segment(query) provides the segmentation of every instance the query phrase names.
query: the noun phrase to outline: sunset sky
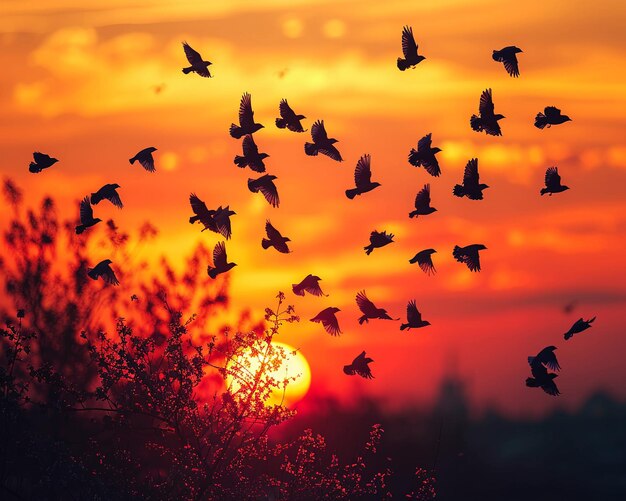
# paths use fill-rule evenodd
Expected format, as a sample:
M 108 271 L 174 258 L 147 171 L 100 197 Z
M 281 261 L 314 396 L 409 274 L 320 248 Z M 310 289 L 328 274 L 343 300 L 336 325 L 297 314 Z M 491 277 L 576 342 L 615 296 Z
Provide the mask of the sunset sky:
M 180 265 L 200 240 L 213 247 L 223 237 L 189 224 L 189 193 L 194 192 L 212 208 L 228 204 L 236 213 L 227 256 L 239 265 L 230 272 L 234 313 L 249 306 L 261 317 L 279 289 L 287 293 L 303 321 L 287 326 L 280 339 L 300 349 L 312 368 L 312 392 L 331 393 L 346 401 L 359 394 L 375 396 L 396 407 L 430 402 L 444 373 L 454 372 L 465 379 L 477 410 L 493 406 L 514 414 L 537 415 L 559 406 L 573 408 L 599 388 L 625 399 L 626 235 L 626 18 L 622 1 L 532 0 L 523 3 L 491 0 L 374 1 L 44 0 L 3 0 L 0 11 L 0 171 L 26 190 L 26 203 L 35 206 L 44 194 L 53 194 L 67 218 L 77 214 L 76 201 L 107 183 L 119 183 L 124 210 L 100 203 L 95 214 L 130 230 L 149 219 L 161 232 L 150 251 Z M 251 92 L 255 119 L 266 127 L 254 135 L 260 151 L 268 153 L 267 172 L 275 175 L 282 205 L 277 210 L 247 189 L 246 180 L 257 175 L 232 164 L 242 145 L 227 134 L 244 92 Z M 305 156 L 302 145 L 311 138 L 274 127 L 281 98 L 306 117 L 304 128 L 321 118 L 345 161 Z M 525 357 L 554 344 L 563 370 L 556 381 L 562 394 L 558 399 L 523 385 L 530 372 Z M 355 294 L 360 290 L 394 317 L 405 317 L 407 300 L 415 299 L 430 328 L 399 332 L 399 322 L 374 321 L 359 327 Z M 504 114 L 502 138 L 472 132 L 468 117 L 477 112 L 480 93 L 492 87 L 496 112 Z M 431 131 L 443 174 L 438 179 L 408 164 L 407 155 L 420 138 Z M 477 156 L 482 181 L 489 185 L 483 201 L 454 198 L 451 188 L 462 179 L 465 162 Z M 343 192 L 352 186 L 355 163 L 365 153 L 372 155 L 372 178 L 383 186 L 352 201 Z M 396 68 L 403 25 L 411 25 L 425 62 L 402 73 Z M 185 40 L 211 62 L 212 80 L 181 73 L 187 63 L 180 43 Z M 451 257 L 454 245 L 484 244 L 481 273 L 472 273 Z M 292 241 L 289 256 L 260 248 L 267 218 Z M 507 45 L 519 45 L 520 79 L 510 78 L 490 53 Z M 542 131 L 533 126 L 534 115 L 550 104 L 562 109 L 574 121 Z M 332 338 L 309 319 L 327 306 L 338 306 L 342 337 Z M 373 360 L 374 379 L 348 378 L 340 369 L 364 349 Z M 310 272 L 319 276 L 327 298 L 294 297 L 290 289 Z M 432 205 L 439 211 L 424 218 L 408 219 L 416 194 L 426 182 L 431 184 Z M 539 196 L 546 168 L 556 165 L 569 191 L 551 197 Z M 433 247 L 437 275 L 428 276 L 407 261 L 419 250 Z M 138 150 L 154 145 L 157 173 L 151 174 L 127 162 Z M 366 256 L 363 250 L 373 229 L 394 233 L 396 242 Z M 47 152 L 61 161 L 37 176 L 27 172 L 33 151 Z M 562 334 L 580 317 L 598 317 L 590 330 L 565 343 Z M 574 301 L 574 311 L 566 314 L 563 306 Z

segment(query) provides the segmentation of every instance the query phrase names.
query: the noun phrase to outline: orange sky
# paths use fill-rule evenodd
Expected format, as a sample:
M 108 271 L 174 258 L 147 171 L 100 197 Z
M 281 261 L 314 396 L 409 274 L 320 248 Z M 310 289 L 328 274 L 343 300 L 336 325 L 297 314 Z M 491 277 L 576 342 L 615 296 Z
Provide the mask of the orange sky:
M 93 0 L 88 3 L 71 0 L 5 0 L 0 7 L 0 63 L 5 70 L 0 81 L 0 170 L 26 189 L 28 203 L 35 204 L 43 194 L 53 193 L 68 216 L 74 213 L 75 201 L 109 181 L 120 183 L 124 211 L 100 205 L 95 213 L 132 229 L 148 218 L 162 231 L 153 249 L 180 263 L 200 239 L 212 246 L 221 238 L 187 224 L 189 192 L 194 191 L 212 208 L 228 203 L 236 212 L 228 254 L 239 265 L 230 273 L 235 306 L 251 305 L 261 312 L 279 289 L 287 292 L 308 273 L 318 274 L 329 297 L 294 300 L 303 322 L 288 327 L 283 340 L 300 348 L 311 364 L 315 391 L 372 394 L 400 405 L 432 398 L 442 374 L 452 368 L 468 379 L 470 392 L 479 408 L 493 404 L 513 412 L 535 413 L 560 405 L 574 406 L 596 389 L 607 388 L 624 398 L 624 338 L 626 210 L 626 86 L 625 16 L 619 0 L 589 2 L 564 0 L 519 2 L 442 0 L 427 2 L 387 1 L 249 1 Z M 241 93 L 250 91 L 256 119 L 266 126 L 254 136 L 260 150 L 269 153 L 268 172 L 276 175 L 282 205 L 276 210 L 246 188 L 250 174 L 231 163 L 241 144 L 228 136 L 228 126 L 235 120 Z M 276 129 L 273 124 L 281 97 L 306 117 L 304 127 L 321 118 L 346 162 L 304 156 L 303 143 L 311 136 Z M 396 316 L 404 315 L 407 300 L 414 299 L 431 326 L 420 331 L 400 332 L 396 323 L 375 321 L 358 327 L 355 294 L 364 287 L 372 300 Z M 523 387 L 528 371 L 526 356 L 555 343 L 563 370 L 557 381 L 563 395 L 557 399 Z M 505 115 L 502 138 L 471 132 L 468 117 L 476 112 L 481 91 L 491 86 L 497 111 Z M 429 131 L 440 149 L 441 178 L 435 179 L 407 164 L 408 151 Z M 469 158 L 478 157 L 481 179 L 490 186 L 481 202 L 453 198 L 451 192 Z M 373 176 L 383 187 L 350 202 L 343 192 L 352 185 L 355 162 L 364 152 L 372 155 Z M 395 66 L 404 24 L 411 24 L 425 60 L 414 70 L 399 72 Z M 213 62 L 213 80 L 180 73 L 186 62 L 180 43 L 184 39 Z M 481 274 L 473 274 L 451 258 L 453 246 L 485 243 Z M 292 255 L 260 249 L 266 217 L 292 240 Z M 507 45 L 521 46 L 519 79 L 510 78 L 491 58 L 491 51 Z M 344 377 L 340 368 L 364 348 L 373 359 L 374 381 Z M 307 320 L 327 306 L 337 306 L 344 335 L 336 340 Z M 556 105 L 574 121 L 548 130 L 533 128 L 533 116 L 546 105 Z M 538 196 L 546 168 L 556 164 L 570 191 L 550 198 Z M 430 181 L 435 214 L 416 220 L 407 217 L 418 189 Z M 407 262 L 416 251 L 433 246 L 438 274 L 430 278 Z M 127 159 L 146 146 L 156 146 L 156 175 L 128 165 Z M 372 229 L 392 231 L 397 242 L 366 256 L 362 250 Z M 34 176 L 27 169 L 33 150 L 45 151 L 61 160 L 50 170 Z M 599 316 L 591 330 L 564 344 L 562 335 L 575 319 Z M 576 299 L 576 311 L 566 316 L 561 307 Z

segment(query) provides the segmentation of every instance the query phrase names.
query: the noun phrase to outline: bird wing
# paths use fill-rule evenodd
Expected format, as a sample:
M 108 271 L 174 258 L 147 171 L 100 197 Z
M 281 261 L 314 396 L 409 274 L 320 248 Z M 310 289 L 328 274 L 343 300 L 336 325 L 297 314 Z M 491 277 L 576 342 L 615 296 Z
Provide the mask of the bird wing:
M 413 34 L 412 27 L 408 26 L 404 26 L 402 34 L 402 49 L 404 57 L 406 60 L 413 58 L 417 55 L 418 47 L 415 41 Z
M 324 122 L 323 120 L 318 120 L 312 125 L 311 130 L 311 135 L 313 140 L 315 144 L 322 142 L 324 142 L 328 140 L 327 132 L 325 131 Z
M 553 396 L 557 396 L 561 394 L 560 393 L 553 379 L 552 379 L 542 384 L 541 388 L 548 394 Z
M 479 110 L 481 117 L 488 117 L 494 115 L 494 105 L 492 99 L 492 89 L 487 89 L 482 92 L 479 105 Z
M 479 181 L 478 166 L 478 158 L 473 158 L 467 162 L 464 172 L 463 183 L 464 187 L 477 186 Z
M 531 366 L 531 372 L 534 378 L 538 380 L 539 381 L 543 381 L 547 378 L 548 374 L 547 369 L 540 363 L 532 363 Z
M 119 195 L 115 189 L 116 188 L 114 188 L 107 192 L 106 193 L 105 198 L 110 201 L 113 205 L 119 208 L 123 208 L 123 204 Z
M 91 205 L 88 197 L 85 197 L 80 203 L 80 219 L 82 224 L 87 224 L 93 220 L 93 209 Z
M 187 42 L 183 42 L 183 46 L 186 57 L 189 62 L 192 66 L 201 65 L 203 62 L 202 56 L 190 46 Z
M 37 164 L 49 162 L 50 158 L 50 156 L 46 154 L 39 152 L 34 152 L 33 155 L 34 160 Z
M 357 162 L 354 176 L 355 184 L 358 187 L 370 184 L 371 179 L 371 170 L 370 155 L 366 154 L 361 157 Z
M 326 331 L 330 334 L 334 336 L 338 336 L 341 332 L 337 319 L 334 313 L 330 313 L 324 316 L 322 320 L 322 324 Z
M 241 127 L 248 128 L 252 128 L 254 124 L 254 114 L 252 110 L 251 101 L 251 95 L 247 92 L 243 94 L 241 99 L 239 111 L 239 120 Z
M 318 280 L 313 278 L 312 275 L 308 275 L 301 283 L 303 289 L 313 295 L 318 296 L 323 296 L 323 291 L 322 291 Z
M 332 145 L 329 145 L 325 147 L 319 147 L 318 150 L 321 153 L 326 155 L 332 159 L 336 161 L 341 161 L 343 160 L 340 153 L 337 148 Z
M 112 285 L 119 285 L 119 281 L 111 267 L 107 264 L 102 267 L 100 274 L 105 282 Z
M 137 159 L 144 169 L 150 172 L 155 172 L 156 170 L 154 164 L 154 159 L 151 153 L 149 151 L 148 153 L 140 155 L 141 156 Z
M 279 111 L 282 118 L 288 121 L 295 119 L 295 113 L 290 107 L 286 99 L 282 99 L 279 106 Z
M 432 133 L 430 133 L 422 137 L 418 142 L 418 151 L 421 152 L 430 152 L 430 151 L 432 144 Z
M 353 360 L 352 365 L 355 365 L 364 363 L 365 359 L 366 352 L 365 351 L 361 351 L 363 352 L 361 353 Z
M 561 183 L 561 178 L 558 172 L 558 167 L 551 167 L 546 170 L 545 179 L 545 184 L 547 188 L 552 188 L 559 187 Z
M 430 193 L 430 184 L 427 184 L 417 193 L 414 204 L 416 209 L 426 208 L 430 206 L 430 200 L 431 202 Z
M 196 215 L 203 217 L 210 217 L 211 215 L 205 203 L 197 197 L 197 195 L 191 192 L 189 199 L 192 210 Z
M 538 358 L 541 357 L 542 362 L 549 368 L 554 371 L 560 371 L 561 368 L 556 357 L 555 353 L 551 350 L 544 349 L 538 354 Z
M 277 240 L 279 240 L 283 238 L 280 232 L 276 229 L 273 226 L 269 220 L 267 220 L 266 223 L 265 228 L 268 239 L 272 241 L 273 242 Z
M 421 322 L 422 318 L 421 314 L 417 309 L 415 300 L 411 300 L 407 305 L 407 320 L 410 325 L 413 325 Z
M 356 301 L 359 308 L 364 315 L 368 317 L 375 317 L 377 314 L 377 309 L 373 302 L 368 299 L 364 290 L 358 293 L 356 297 Z
M 258 156 L 258 148 L 253 139 L 253 137 L 251 134 L 247 134 L 244 138 L 242 143 L 242 147 L 243 153 L 245 157 Z
M 226 210 L 224 212 L 216 215 L 214 219 L 218 233 L 222 234 L 226 239 L 230 239 L 232 233 L 231 226 L 230 218 Z
M 466 264 L 471 271 L 480 271 L 480 266 L 479 253 L 477 249 L 466 249 L 465 253 L 462 257 L 462 261 Z
M 544 108 L 544 113 L 547 117 L 552 118 L 557 117 L 561 115 L 561 110 L 553 106 L 549 106 Z
M 220 242 L 216 244 L 216 245 L 213 251 L 213 255 L 214 267 L 220 269 L 226 267 L 227 263 L 227 256 L 224 242 Z
M 259 189 L 267 201 L 274 207 L 278 207 L 280 202 L 279 197 L 276 186 L 271 179 L 266 179 L 259 185 Z
M 430 274 L 435 271 L 435 268 L 430 253 L 422 251 L 417 254 L 417 261 L 418 265 L 425 273 Z

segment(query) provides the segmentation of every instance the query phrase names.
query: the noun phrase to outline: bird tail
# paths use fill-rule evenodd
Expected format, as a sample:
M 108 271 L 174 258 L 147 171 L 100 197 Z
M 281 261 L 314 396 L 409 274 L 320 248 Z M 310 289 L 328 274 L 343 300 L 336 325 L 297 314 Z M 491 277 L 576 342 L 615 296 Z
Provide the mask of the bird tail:
M 246 159 L 244 156 L 236 155 L 234 158 L 234 162 L 237 166 L 241 168 L 245 168 L 247 163 Z
M 263 238 L 261 244 L 263 249 L 268 249 L 271 245 L 271 243 L 269 239 Z
M 42 169 L 34 162 L 31 162 L 29 166 L 29 171 L 32 173 L 37 173 L 41 172 Z
M 534 356 L 528 356 L 528 361 L 529 365 L 533 366 L 532 365 L 534 361 L 535 359 L 535 357 Z
M 372 252 L 374 248 L 373 245 L 367 245 L 369 246 L 365 246 L 364 249 L 366 251 L 366 255 L 370 255 Z
M 542 196 L 547 193 L 548 193 L 548 188 L 542 188 L 540 191 L 541 196 Z
M 94 269 L 92 268 L 88 268 L 87 274 L 91 279 L 96 280 L 97 280 L 98 276 Z
M 568 331 L 568 332 L 564 334 L 564 338 L 565 340 L 569 340 L 573 335 L 573 333 L 572 333 Z
M 587 319 L 587 323 L 591 324 L 592 323 L 595 321 L 596 317 L 594 315 L 594 317 L 588 320 Z
M 539 129 L 543 129 L 547 124 L 547 117 L 541 112 L 537 114 L 534 125 Z
M 406 60 L 407 59 L 399 58 L 397 60 L 397 66 L 399 70 L 404 71 L 409 67 L 409 65 Z
M 193 71 L 193 67 L 185 67 L 187 68 L 183 68 L 182 71 L 184 74 L 188 74 Z
M 232 138 L 239 139 L 243 136 L 243 132 L 241 128 L 233 123 L 230 127 L 229 132 Z
M 471 127 L 474 131 L 480 132 L 483 130 L 482 123 L 480 117 L 476 115 L 472 115 L 470 119 L 470 123 Z
M 189 218 L 189 223 L 192 224 L 199 220 L 199 216 L 195 215 Z
M 319 153 L 318 152 L 317 148 L 314 143 L 312 143 L 306 142 L 304 146 L 305 153 L 310 156 L 315 156 Z
M 536 379 L 530 377 L 526 379 L 526 386 L 531 387 L 538 387 L 540 386 Z
M 138 159 L 135 157 L 133 157 L 129 159 L 129 161 L 131 165 L 135 163 L 134 162 Z
M 365 322 L 366 323 L 368 323 L 368 319 L 366 315 L 364 315 L 360 317 L 358 321 L 359 323 L 359 325 L 361 325 Z
M 461 249 L 458 245 L 454 247 L 453 252 L 453 256 L 457 261 L 462 262 L 463 262 L 463 257 L 461 251 Z
M 359 194 L 359 193 L 358 189 L 354 188 L 356 189 L 349 189 L 345 191 L 347 198 L 351 199 L 351 200 L 355 198 L 355 196 Z
M 218 273 L 216 268 L 212 267 L 209 265 L 207 268 L 207 272 L 210 278 L 215 279 Z
M 458 184 L 456 184 L 453 189 L 453 195 L 458 197 L 462 197 L 465 195 L 465 191 L 463 186 Z
M 417 262 L 418 261 L 417 256 L 414 257 L 409 260 L 410 265 L 411 264 L 413 264 Z
M 498 62 L 502 62 L 502 58 L 498 50 L 493 50 L 492 57 L 494 61 Z
M 421 161 L 418 156 L 418 152 L 413 147 L 410 152 L 408 159 L 409 163 L 414 166 L 418 167 L 421 166 Z
M 76 234 L 82 234 L 85 230 L 86 229 L 84 225 L 79 225 L 75 227 L 75 230 Z
M 281 129 L 287 128 L 286 127 L 286 120 L 282 118 L 277 118 L 275 121 L 277 127 Z
M 409 326 L 409 324 L 407 323 L 405 324 L 401 324 L 400 329 L 400 330 L 404 330 L 408 328 Z
M 292 289 L 294 294 L 299 296 L 303 296 L 305 295 L 304 290 L 298 285 L 300 284 L 292 284 Z
M 410 212 L 409 215 L 410 218 L 418 217 L 419 215 L 417 210 Z

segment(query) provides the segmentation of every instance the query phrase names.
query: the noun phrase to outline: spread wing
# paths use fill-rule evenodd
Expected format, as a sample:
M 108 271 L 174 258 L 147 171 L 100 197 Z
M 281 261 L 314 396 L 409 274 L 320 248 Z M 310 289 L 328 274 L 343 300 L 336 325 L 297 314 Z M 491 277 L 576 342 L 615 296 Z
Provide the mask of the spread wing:
M 253 157 L 258 155 L 258 148 L 253 139 L 253 137 L 251 134 L 247 134 L 244 138 L 242 144 L 242 148 L 244 156 L 248 158 Z
M 325 147 L 319 147 L 318 150 L 321 153 L 326 155 L 332 159 L 340 162 L 343 160 L 340 153 L 337 148 L 332 145 L 329 145 Z
M 426 184 L 417 194 L 415 200 L 415 205 L 414 203 L 416 209 L 425 208 L 429 207 L 431 202 L 430 193 L 430 184 Z
M 492 90 L 487 88 L 481 95 L 479 106 L 479 110 L 481 117 L 486 118 L 484 117 L 489 117 L 494 115 L 494 105 L 492 99 Z
M 123 208 L 123 204 L 119 195 L 116 190 L 113 187 L 112 189 L 107 191 L 105 197 L 108 200 L 115 206 L 119 208 Z
M 230 218 L 228 214 L 227 210 L 222 213 L 218 213 L 215 217 L 215 221 L 217 232 L 223 235 L 226 239 L 230 239 L 232 233 L 231 226 Z
M 213 259 L 215 268 L 220 269 L 225 268 L 227 264 L 227 256 L 224 242 L 220 242 L 216 244 L 216 245 L 213 251 Z
M 422 320 L 421 314 L 417 309 L 415 300 L 410 300 L 407 306 L 407 320 L 409 324 L 413 325 L 421 322 Z
M 280 240 L 283 238 L 280 232 L 276 229 L 273 226 L 269 220 L 268 221 L 267 219 L 265 228 L 267 236 L 270 241 L 275 242 L 276 240 Z
M 518 62 L 514 51 L 517 47 L 509 46 L 511 47 L 506 47 L 500 51 L 495 51 L 494 55 L 494 59 L 499 62 L 502 62 L 508 74 L 513 77 L 519 77 L 519 73 Z
M 154 159 L 151 153 L 147 152 L 148 153 L 139 154 L 139 157 L 137 159 L 144 169 L 149 172 L 155 172 L 156 170 L 154 164 Z
M 546 170 L 545 179 L 545 183 L 547 188 L 552 188 L 559 187 L 561 183 L 561 178 L 558 172 L 558 167 L 551 167 Z
M 436 271 L 430 254 L 426 252 L 420 252 L 417 256 L 417 261 L 418 265 L 423 271 L 429 275 Z
M 119 282 L 114 272 L 108 264 L 105 265 L 101 267 L 100 275 L 106 283 L 113 285 L 119 285 Z
M 369 153 L 361 157 L 358 161 L 355 170 L 354 178 L 355 180 L 355 185 L 358 187 L 370 184 L 371 178 L 371 159 Z
M 319 284 L 318 280 L 312 278 L 312 275 L 309 275 L 303 280 L 302 284 L 305 291 L 315 296 L 323 296 L 324 294 Z
M 197 197 L 197 195 L 192 192 L 189 198 L 191 207 L 194 213 L 202 218 L 208 218 L 212 216 L 213 211 L 209 211 L 205 203 Z
M 377 309 L 375 305 L 368 299 L 364 290 L 358 293 L 356 297 L 356 301 L 359 308 L 364 315 L 368 317 L 375 317 L 377 314 Z
M 475 158 L 468 161 L 465 167 L 463 181 L 463 185 L 466 187 L 473 186 L 477 186 L 479 181 L 478 166 L 478 159 Z
M 542 389 L 548 394 L 553 396 L 557 396 L 560 395 L 558 388 L 555 383 L 554 380 L 551 380 L 546 382 L 542 385 Z
M 252 108 L 251 103 L 251 95 L 247 92 L 243 94 L 240 104 L 239 113 L 239 121 L 242 128 L 252 128 L 254 124 L 254 120 Z
M 468 267 L 472 271 L 480 271 L 480 266 L 479 253 L 477 249 L 467 250 L 463 257 L 463 261 Z
M 549 348 L 545 348 L 537 354 L 536 359 L 540 362 L 544 364 L 550 369 L 554 371 L 560 371 L 561 368 L 558 362 L 553 350 Z
M 87 224 L 93 220 L 93 209 L 91 205 L 88 197 L 85 197 L 80 203 L 80 219 L 82 224 Z
M 411 59 L 415 57 L 417 53 L 418 47 L 415 41 L 413 34 L 412 27 L 408 26 L 404 26 L 402 34 L 402 48 L 403 54 L 405 59 Z
M 323 120 L 318 120 L 312 125 L 311 129 L 311 133 L 313 141 L 317 144 L 317 143 L 324 142 L 328 140 L 327 132 L 325 130 L 324 124 Z
M 276 186 L 272 180 L 266 179 L 260 184 L 259 189 L 267 201 L 274 207 L 278 207 L 280 202 L 279 197 Z
M 430 133 L 422 137 L 418 142 L 418 151 L 421 152 L 430 152 L 430 151 L 432 144 L 432 133 Z
M 190 46 L 187 42 L 183 42 L 183 46 L 186 57 L 189 62 L 193 66 L 202 65 L 203 61 L 201 55 Z
M 364 351 L 360 354 L 353 360 L 352 365 L 357 365 L 364 364 L 365 362 L 365 358 L 366 352 Z
M 49 155 L 39 152 L 34 152 L 33 155 L 34 161 L 38 164 L 42 163 L 45 164 L 49 162 L 51 157 Z
M 281 117 L 287 121 L 289 121 L 294 120 L 296 116 L 294 112 L 290 107 L 286 99 L 282 99 L 279 106 L 279 110 Z
M 549 106 L 544 109 L 544 113 L 547 117 L 551 118 L 558 117 L 561 115 L 561 110 L 553 106 Z
M 323 316 L 322 320 L 322 324 L 325 330 L 330 334 L 334 336 L 339 336 L 342 332 L 339 326 L 338 321 L 334 313 L 330 313 Z

